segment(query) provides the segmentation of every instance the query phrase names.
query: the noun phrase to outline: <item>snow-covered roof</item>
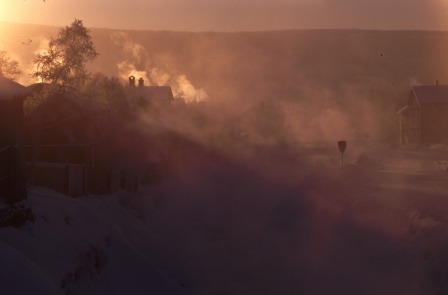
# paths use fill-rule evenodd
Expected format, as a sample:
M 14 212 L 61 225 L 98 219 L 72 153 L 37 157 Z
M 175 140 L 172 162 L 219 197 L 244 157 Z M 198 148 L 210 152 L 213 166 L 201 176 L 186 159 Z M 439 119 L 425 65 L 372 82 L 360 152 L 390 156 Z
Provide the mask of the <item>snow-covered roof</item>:
M 136 86 L 135 89 L 136 93 L 143 98 L 150 101 L 155 100 L 164 100 L 169 101 L 173 100 L 173 95 L 172 90 L 170 86 Z
M 411 108 L 407 105 L 405 106 L 398 111 L 397 110 L 397 114 L 400 114 L 404 112 L 408 109 Z
M 27 89 L 31 92 L 40 92 L 43 88 L 44 87 L 49 85 L 51 84 L 40 82 L 36 83 L 35 83 L 27 86 Z
M 4 77 L 0 77 L 0 100 L 7 100 L 11 99 L 16 96 L 24 95 L 30 92 L 28 88 L 16 82 Z
M 428 103 L 448 103 L 448 85 L 426 85 L 422 86 L 416 86 L 412 87 L 411 93 L 411 97 L 414 96 L 417 100 L 417 102 L 421 104 Z

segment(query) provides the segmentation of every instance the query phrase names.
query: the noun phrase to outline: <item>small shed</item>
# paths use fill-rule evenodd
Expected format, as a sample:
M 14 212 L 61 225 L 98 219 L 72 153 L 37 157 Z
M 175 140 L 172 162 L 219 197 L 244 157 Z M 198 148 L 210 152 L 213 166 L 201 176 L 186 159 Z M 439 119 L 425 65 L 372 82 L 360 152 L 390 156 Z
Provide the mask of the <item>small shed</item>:
M 400 139 L 399 137 L 400 144 L 412 144 L 421 143 L 425 144 L 434 143 L 439 143 L 448 141 L 448 85 L 439 85 L 437 81 L 434 85 L 430 85 L 416 86 L 412 87 L 406 104 L 397 113 L 399 117 Z
M 24 118 L 23 107 L 23 98 L 28 92 L 27 88 L 11 80 L 4 77 L 0 77 L 0 199 L 10 203 L 26 198 L 26 181 L 22 148 Z

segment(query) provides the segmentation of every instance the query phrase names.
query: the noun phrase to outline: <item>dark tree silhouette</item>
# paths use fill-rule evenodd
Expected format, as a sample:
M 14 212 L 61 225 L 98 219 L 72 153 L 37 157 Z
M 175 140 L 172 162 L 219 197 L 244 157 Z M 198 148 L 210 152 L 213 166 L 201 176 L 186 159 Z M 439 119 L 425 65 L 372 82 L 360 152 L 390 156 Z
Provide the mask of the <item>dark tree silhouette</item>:
M 21 72 L 18 67 L 18 62 L 12 59 L 8 56 L 6 51 L 2 50 L 0 50 L 0 77 L 5 77 L 14 80 L 21 74 Z
M 92 62 L 98 55 L 88 29 L 84 27 L 82 20 L 75 19 L 71 25 L 60 30 L 56 38 L 51 38 L 48 51 L 40 55 L 33 61 L 36 65 L 36 70 L 32 76 L 40 79 L 45 82 L 59 86 L 62 91 L 69 92 L 76 92 L 88 79 L 90 75 L 87 71 L 85 66 L 87 62 Z

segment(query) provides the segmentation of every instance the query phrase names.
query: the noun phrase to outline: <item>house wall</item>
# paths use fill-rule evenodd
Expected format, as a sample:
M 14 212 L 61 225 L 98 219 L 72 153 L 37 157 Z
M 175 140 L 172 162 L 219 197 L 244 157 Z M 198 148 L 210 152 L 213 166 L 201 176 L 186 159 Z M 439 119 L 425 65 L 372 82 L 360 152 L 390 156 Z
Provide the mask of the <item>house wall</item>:
M 12 202 L 20 200 L 26 197 L 26 186 L 23 159 L 20 144 L 22 140 L 23 128 L 23 103 L 22 99 L 12 99 L 10 100 L 0 100 L 0 199 L 1 199 L 7 202 Z
M 21 101 L 17 99 L 13 99 L 11 100 L 0 100 L 0 146 L 8 145 L 16 143 L 17 128 L 21 125 L 23 126 L 23 109 L 21 105 Z
M 399 121 L 400 135 L 399 140 L 400 144 L 418 144 L 416 143 L 427 144 L 448 142 L 448 103 L 440 102 L 426 103 L 417 103 L 412 94 L 407 104 L 408 108 L 400 113 Z
M 95 145 L 93 153 L 94 161 L 87 167 L 88 185 L 89 192 L 97 194 L 109 194 L 114 193 L 120 190 L 135 191 L 139 185 L 141 172 L 137 164 L 142 164 L 143 159 L 136 159 L 134 162 L 128 151 L 123 151 L 116 148 L 118 147 L 110 142 L 108 143 L 104 142 L 104 143 Z
M 400 128 L 400 138 L 399 140 L 400 144 L 413 144 L 421 142 L 421 118 L 420 109 L 417 107 L 411 107 L 402 113 L 399 120 Z
M 438 143 L 448 141 L 448 103 L 427 103 L 421 105 L 421 143 Z

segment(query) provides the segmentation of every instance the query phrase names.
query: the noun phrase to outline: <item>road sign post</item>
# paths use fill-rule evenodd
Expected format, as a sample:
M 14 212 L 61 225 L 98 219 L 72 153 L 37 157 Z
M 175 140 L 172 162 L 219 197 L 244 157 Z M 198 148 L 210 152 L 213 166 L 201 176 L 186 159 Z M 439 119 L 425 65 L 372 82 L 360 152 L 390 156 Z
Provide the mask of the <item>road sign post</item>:
M 347 142 L 345 141 L 339 141 L 337 142 L 339 150 L 341 153 L 341 168 L 343 168 L 344 164 L 344 153 L 347 147 Z

